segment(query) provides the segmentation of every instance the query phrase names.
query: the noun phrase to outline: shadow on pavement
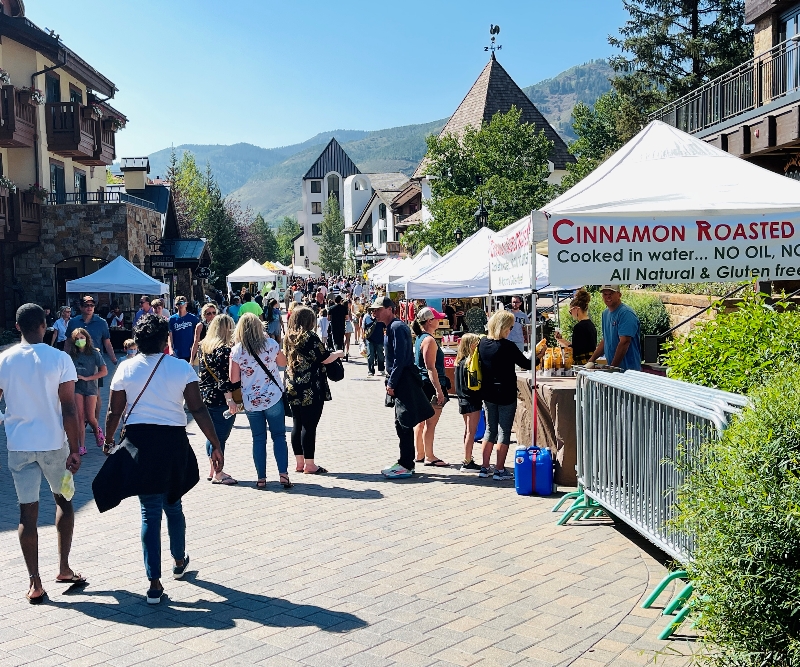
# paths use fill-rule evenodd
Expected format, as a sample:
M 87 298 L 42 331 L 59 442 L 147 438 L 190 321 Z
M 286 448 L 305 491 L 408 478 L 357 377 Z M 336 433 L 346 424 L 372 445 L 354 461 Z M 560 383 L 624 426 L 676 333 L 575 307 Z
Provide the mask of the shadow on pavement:
M 301 473 L 291 477 L 294 484 L 293 488 L 288 490 L 283 489 L 277 482 L 268 482 L 264 489 L 256 488 L 256 481 L 239 482 L 238 486 L 256 490 L 261 493 L 267 492 L 294 495 L 302 495 L 331 498 L 366 500 L 380 499 L 384 498 L 383 493 L 375 489 L 356 490 L 339 487 L 327 487 L 302 481 L 297 481 L 297 477 L 304 478 Z
M 237 620 L 250 620 L 266 626 L 289 628 L 314 626 L 326 632 L 343 633 L 366 627 L 368 623 L 355 615 L 326 609 L 315 605 L 298 604 L 279 598 L 247 593 L 197 578 L 197 571 L 187 573 L 183 581 L 225 599 L 221 601 L 171 601 L 166 594 L 159 605 L 148 606 L 142 596 L 121 590 L 109 591 L 95 591 L 84 589 L 69 593 L 70 602 L 48 601 L 45 605 L 78 611 L 91 618 L 152 629 L 197 627 L 218 630 L 234 627 Z M 83 595 L 92 596 L 92 600 L 80 601 Z

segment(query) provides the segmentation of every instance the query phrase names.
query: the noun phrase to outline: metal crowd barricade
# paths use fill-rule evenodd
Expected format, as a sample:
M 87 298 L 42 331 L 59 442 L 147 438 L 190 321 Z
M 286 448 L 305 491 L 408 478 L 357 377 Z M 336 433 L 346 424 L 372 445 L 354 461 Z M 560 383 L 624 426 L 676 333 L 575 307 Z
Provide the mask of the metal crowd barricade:
M 577 467 L 579 491 L 571 495 L 575 500 L 558 522 L 561 526 L 571 519 L 580 520 L 608 513 L 620 519 L 676 560 L 685 563 L 692 557 L 693 537 L 672 526 L 678 489 L 684 482 L 685 467 L 680 465 L 681 459 L 696 461 L 702 441 L 720 437 L 732 417 L 748 404 L 746 397 L 639 372 L 611 373 L 581 371 L 578 376 L 576 393 Z M 690 583 L 666 609 L 665 613 L 681 612 L 662 634 L 662 638 L 668 637 L 684 619 L 689 610 L 687 602 L 692 592 Z M 686 577 L 686 572 L 678 571 L 669 575 L 647 600 L 644 606 L 650 606 L 672 580 Z

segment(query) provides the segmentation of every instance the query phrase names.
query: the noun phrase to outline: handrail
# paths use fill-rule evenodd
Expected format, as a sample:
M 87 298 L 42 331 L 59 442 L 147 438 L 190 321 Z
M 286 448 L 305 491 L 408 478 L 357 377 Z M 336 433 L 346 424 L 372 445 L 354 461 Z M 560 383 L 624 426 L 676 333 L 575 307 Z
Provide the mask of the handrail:
M 124 193 L 118 192 L 96 192 L 76 193 L 50 193 L 47 198 L 47 204 L 52 205 L 77 204 L 94 204 L 127 203 L 152 210 L 157 210 L 156 205 L 149 201 Z
M 795 36 L 776 45 L 648 115 L 649 120 L 661 120 L 690 133 L 700 131 L 743 113 L 762 106 L 767 103 L 800 89 L 800 36 Z

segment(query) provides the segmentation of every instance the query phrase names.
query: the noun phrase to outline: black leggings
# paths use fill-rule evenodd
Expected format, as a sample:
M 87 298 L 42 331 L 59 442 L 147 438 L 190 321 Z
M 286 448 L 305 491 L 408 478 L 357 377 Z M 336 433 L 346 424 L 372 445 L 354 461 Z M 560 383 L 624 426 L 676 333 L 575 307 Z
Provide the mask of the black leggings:
M 293 427 L 291 435 L 291 442 L 293 453 L 298 456 L 313 460 L 315 455 L 316 433 L 318 424 L 321 418 L 324 402 L 320 401 L 307 406 L 292 406 L 293 420 Z

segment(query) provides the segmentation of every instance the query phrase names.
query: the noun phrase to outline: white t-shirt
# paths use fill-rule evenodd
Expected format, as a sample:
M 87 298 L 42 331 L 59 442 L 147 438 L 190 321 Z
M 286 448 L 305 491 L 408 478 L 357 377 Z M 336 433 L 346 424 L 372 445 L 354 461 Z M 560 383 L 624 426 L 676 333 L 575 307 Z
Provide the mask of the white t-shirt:
M 303 295 L 302 291 L 298 290 L 296 290 L 293 295 L 295 303 L 301 303 L 302 301 Z
M 238 364 L 241 372 L 241 386 L 245 411 L 253 412 L 266 410 L 282 399 L 284 389 L 280 372 L 277 365 L 276 357 L 281 348 L 273 338 L 266 338 L 266 348 L 260 353 L 259 357 L 278 384 L 273 383 L 255 359 L 242 347 L 241 343 L 236 343 L 233 347 L 230 354 L 230 360 Z
M 271 300 L 274 299 L 279 302 L 279 295 L 277 289 L 272 289 L 274 290 L 269 291 L 265 298 L 265 302 L 267 303 Z
M 8 451 L 51 451 L 61 449 L 66 440 L 58 391 L 60 383 L 78 380 L 75 367 L 69 355 L 44 343 L 31 345 L 24 342 L 0 354 L 0 387 L 3 391 L 7 405 L 5 423 Z
M 328 328 L 330 323 L 327 317 L 320 316 L 318 319 L 318 325 L 320 333 L 320 337 L 323 342 L 326 341 L 328 333 Z
M 194 370 L 186 361 L 170 356 L 165 356 L 129 418 L 126 424 L 150 424 L 170 426 L 187 426 L 187 419 L 183 407 L 185 387 L 192 382 L 198 382 L 199 378 Z M 125 414 L 129 412 L 162 355 L 152 354 L 145 355 L 140 353 L 118 366 L 110 385 L 111 391 L 125 391 L 127 399 Z

